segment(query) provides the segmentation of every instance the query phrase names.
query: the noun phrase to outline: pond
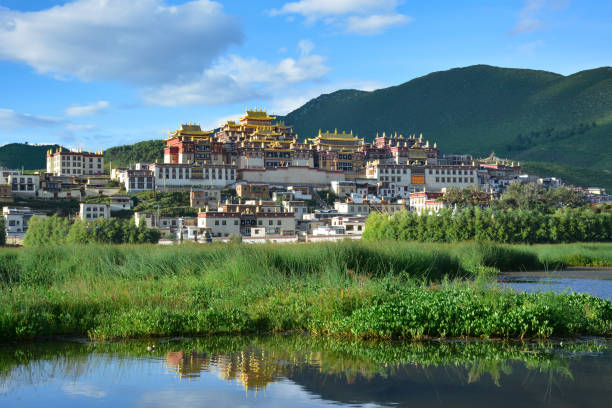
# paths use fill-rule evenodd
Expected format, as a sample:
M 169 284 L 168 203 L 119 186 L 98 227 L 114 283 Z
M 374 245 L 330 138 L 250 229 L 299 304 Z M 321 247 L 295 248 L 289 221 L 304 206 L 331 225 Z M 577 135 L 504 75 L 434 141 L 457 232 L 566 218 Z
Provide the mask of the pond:
M 157 340 L 153 350 L 146 350 L 153 342 L 93 343 L 72 341 L 35 343 L 16 346 L 3 345 L 0 352 L 0 407 L 124 407 L 245 407 L 402 406 L 504 407 L 531 406 L 556 407 L 596 407 L 609 406 L 612 389 L 612 340 L 586 339 L 524 343 L 491 341 L 442 341 L 394 343 L 340 342 L 325 338 L 292 335 L 247 337 L 239 336 Z
M 542 291 L 552 291 L 558 293 L 566 291 L 570 291 L 586 293 L 612 301 L 612 268 L 568 268 L 570 269 L 559 271 L 513 272 L 503 273 L 498 276 L 498 280 L 502 285 L 507 286 L 519 291 L 533 292 Z

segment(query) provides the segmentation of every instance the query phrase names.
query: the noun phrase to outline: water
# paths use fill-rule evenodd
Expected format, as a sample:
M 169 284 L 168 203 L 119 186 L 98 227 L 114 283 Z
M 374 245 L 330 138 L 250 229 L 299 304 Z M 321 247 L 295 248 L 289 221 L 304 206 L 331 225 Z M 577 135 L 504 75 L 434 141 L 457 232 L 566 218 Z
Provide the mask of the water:
M 585 339 L 569 342 L 526 343 L 479 342 L 371 343 L 343 342 L 299 336 L 272 336 L 268 337 L 219 337 L 185 340 L 157 341 L 155 350 L 147 351 L 147 343 L 138 342 L 102 344 L 66 342 L 39 343 L 17 346 L 3 346 L 0 352 L 0 407 L 244 407 L 403 406 L 504 407 L 531 406 L 554 407 L 608 407 L 612 396 L 612 340 Z
M 497 279 L 502 285 L 507 286 L 519 291 L 533 292 L 546 291 L 552 291 L 556 293 L 566 292 L 564 291 L 586 293 L 612 301 L 612 268 L 569 268 L 571 269 L 560 271 L 518 272 L 503 273 Z

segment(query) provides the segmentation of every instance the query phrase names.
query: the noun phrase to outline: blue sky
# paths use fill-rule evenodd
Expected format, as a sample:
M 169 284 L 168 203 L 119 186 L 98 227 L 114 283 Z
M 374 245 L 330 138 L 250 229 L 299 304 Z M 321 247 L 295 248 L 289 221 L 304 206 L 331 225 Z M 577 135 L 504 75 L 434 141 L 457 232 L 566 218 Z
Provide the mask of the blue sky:
M 372 89 L 399 84 L 430 72 L 477 64 L 549 70 L 566 75 L 586 69 L 612 65 L 612 2 L 601 0 L 427 0 L 273 0 L 269 1 L 93 0 L 0 0 L 0 142 L 56 143 L 91 150 L 163 137 L 182 122 L 198 122 L 209 129 L 241 114 L 247 106 L 261 108 L 283 115 L 314 97 L 343 88 Z

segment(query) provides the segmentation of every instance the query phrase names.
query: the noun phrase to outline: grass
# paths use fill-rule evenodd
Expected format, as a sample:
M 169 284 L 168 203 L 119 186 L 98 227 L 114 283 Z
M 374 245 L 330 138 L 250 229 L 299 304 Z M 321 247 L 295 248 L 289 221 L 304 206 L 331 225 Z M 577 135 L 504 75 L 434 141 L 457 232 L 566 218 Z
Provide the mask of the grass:
M 347 338 L 406 338 L 470 336 L 488 338 L 538 337 L 612 334 L 612 305 L 609 301 L 578 294 L 521 294 L 497 288 L 485 280 L 466 281 L 461 279 L 499 270 L 540 269 L 552 265 L 558 267 L 579 261 L 609 265 L 612 244 L 552 246 L 516 246 L 470 243 L 455 244 L 363 243 L 350 241 L 324 244 L 258 245 L 223 244 L 170 246 L 142 245 L 102 246 L 55 246 L 0 250 L 0 340 L 14 340 L 59 335 L 86 335 L 97 340 L 162 336 L 296 331 Z

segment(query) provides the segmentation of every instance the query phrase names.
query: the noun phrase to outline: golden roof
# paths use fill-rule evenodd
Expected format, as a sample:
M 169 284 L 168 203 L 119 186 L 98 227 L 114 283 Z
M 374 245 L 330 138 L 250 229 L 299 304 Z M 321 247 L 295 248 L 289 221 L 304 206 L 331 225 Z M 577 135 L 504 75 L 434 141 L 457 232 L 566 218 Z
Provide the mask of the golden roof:
M 254 109 L 256 110 L 246 110 L 246 115 L 241 119 L 244 120 L 248 119 L 255 120 L 265 120 L 267 121 L 276 119 L 276 117 L 268 116 L 266 111 L 264 110 L 260 110 Z
M 202 131 L 200 124 L 190 123 L 181 123 L 180 129 L 169 133 L 169 138 L 184 136 L 197 138 L 200 137 L 207 137 L 213 134 L 213 131 Z
M 325 145 L 332 141 L 350 142 L 355 145 L 360 145 L 364 143 L 364 139 L 353 135 L 353 132 L 347 133 L 344 131 L 340 133 L 336 129 L 333 133 L 328 131 L 324 132 L 319 131 L 318 136 L 315 138 L 308 139 L 311 143 Z

